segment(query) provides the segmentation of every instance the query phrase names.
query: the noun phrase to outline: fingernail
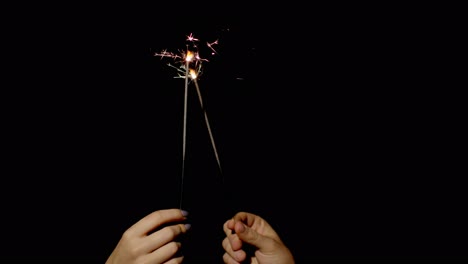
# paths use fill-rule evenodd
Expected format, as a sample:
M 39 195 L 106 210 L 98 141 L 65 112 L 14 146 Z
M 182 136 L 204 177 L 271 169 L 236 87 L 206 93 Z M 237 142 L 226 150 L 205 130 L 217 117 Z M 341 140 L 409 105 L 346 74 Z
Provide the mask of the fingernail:
M 184 210 L 181 210 L 182 215 L 185 217 L 188 215 L 188 212 Z
M 186 224 L 184 225 L 186 230 L 189 230 L 191 228 L 191 224 Z

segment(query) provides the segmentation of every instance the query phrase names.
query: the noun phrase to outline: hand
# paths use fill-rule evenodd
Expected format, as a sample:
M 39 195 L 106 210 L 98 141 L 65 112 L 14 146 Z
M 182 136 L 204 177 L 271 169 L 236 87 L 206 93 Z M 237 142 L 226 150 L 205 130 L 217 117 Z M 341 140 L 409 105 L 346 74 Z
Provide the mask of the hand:
M 225 222 L 223 227 L 226 237 L 222 242 L 222 246 L 226 252 L 223 256 L 224 263 L 231 264 L 237 264 L 246 260 L 250 257 L 248 263 L 263 264 L 294 264 L 295 262 L 291 252 L 281 240 L 277 233 L 269 224 L 266 220 L 257 215 L 245 212 L 239 212 L 231 219 Z M 245 250 L 245 244 L 250 244 L 256 248 L 254 256 L 248 256 Z
M 124 232 L 116 247 L 107 260 L 105 264 L 120 264 L 143 263 L 152 263 L 156 264 L 165 263 L 181 263 L 184 256 L 175 256 L 181 246 L 180 242 L 173 241 L 180 235 L 187 232 L 191 225 L 179 223 L 187 218 L 187 212 L 177 209 L 167 209 L 153 212 L 140 220 Z M 164 228 L 161 226 L 167 224 Z

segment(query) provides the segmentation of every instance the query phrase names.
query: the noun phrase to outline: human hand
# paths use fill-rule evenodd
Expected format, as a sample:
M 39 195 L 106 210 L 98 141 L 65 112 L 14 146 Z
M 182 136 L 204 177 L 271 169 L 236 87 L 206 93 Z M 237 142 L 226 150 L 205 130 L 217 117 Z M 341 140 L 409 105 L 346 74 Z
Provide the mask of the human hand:
M 229 264 L 237 264 L 250 259 L 247 263 L 262 264 L 294 264 L 295 262 L 291 252 L 281 240 L 279 236 L 266 220 L 259 216 L 251 213 L 243 212 L 237 212 L 233 218 L 225 222 L 223 227 L 226 237 L 222 242 L 222 246 L 226 252 L 223 256 L 224 263 Z M 246 244 L 250 244 L 256 248 L 254 256 L 248 256 L 245 250 Z
M 124 232 L 116 247 L 107 260 L 105 264 L 121 264 L 144 263 L 152 263 L 156 264 L 165 263 L 181 263 L 184 257 L 175 255 L 181 246 L 180 242 L 173 241 L 180 235 L 187 232 L 190 228 L 190 224 L 176 223 L 186 220 L 187 212 L 177 209 L 166 209 L 153 212 L 140 220 Z M 164 228 L 161 226 L 167 224 Z

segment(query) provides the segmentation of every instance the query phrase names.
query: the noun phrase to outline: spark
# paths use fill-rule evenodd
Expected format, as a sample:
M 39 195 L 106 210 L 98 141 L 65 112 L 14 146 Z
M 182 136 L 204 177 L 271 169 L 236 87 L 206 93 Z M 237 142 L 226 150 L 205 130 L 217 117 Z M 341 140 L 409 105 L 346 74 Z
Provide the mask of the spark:
M 155 53 L 154 56 L 160 56 L 162 60 L 165 57 L 167 57 L 175 59 L 179 59 L 180 57 L 180 56 L 175 54 L 171 52 L 169 52 L 166 50 L 162 50 L 161 53 Z
M 217 52 L 213 47 L 213 45 L 217 45 L 218 44 L 218 40 L 215 41 L 211 43 L 207 42 L 207 46 L 212 50 L 212 54 L 211 52 L 212 55 L 217 54 L 218 54 Z
M 187 41 L 192 41 L 190 42 L 198 41 L 200 40 L 196 38 L 193 36 L 193 32 L 192 34 L 191 32 L 189 36 L 187 36 Z

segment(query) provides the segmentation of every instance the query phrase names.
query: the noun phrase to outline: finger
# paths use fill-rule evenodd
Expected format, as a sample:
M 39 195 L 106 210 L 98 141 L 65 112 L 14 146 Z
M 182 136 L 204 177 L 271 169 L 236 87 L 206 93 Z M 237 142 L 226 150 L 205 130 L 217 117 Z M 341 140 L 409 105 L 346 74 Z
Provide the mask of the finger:
M 234 222 L 239 222 L 239 221 L 243 223 L 250 228 L 254 230 L 258 233 L 264 236 L 272 238 L 276 240 L 281 240 L 276 232 L 266 220 L 261 217 L 257 215 L 246 212 L 238 212 L 233 218 Z
M 245 212 L 239 212 L 235 214 L 233 218 L 234 222 L 232 225 L 235 225 L 235 222 L 239 222 L 239 221 L 247 225 L 248 227 L 253 228 L 256 230 L 260 229 L 265 230 L 267 230 L 272 229 L 268 222 L 261 217 L 257 215 L 251 213 Z
M 163 210 L 159 210 L 151 213 L 140 220 L 128 229 L 128 232 L 137 236 L 142 236 L 146 235 L 153 230 L 158 227 L 166 223 L 177 221 L 181 221 L 186 219 L 186 216 L 184 216 L 183 211 L 179 209 L 165 209 Z
M 144 256 L 142 263 L 164 263 L 172 259 L 181 260 L 180 258 L 184 256 L 176 256 L 176 254 L 179 250 L 181 247 L 181 243 L 179 242 L 175 242 L 173 241 L 161 247 L 149 254 L 145 256 Z
M 242 242 L 240 238 L 239 238 L 237 234 L 231 234 L 227 236 L 227 238 L 232 249 L 234 251 L 240 250 L 242 247 Z
M 235 231 L 238 239 L 256 247 L 261 251 L 269 251 L 274 250 L 275 246 L 275 242 L 272 238 L 266 237 L 258 233 L 253 229 L 249 227 L 241 222 L 236 222 L 235 227 Z M 234 250 L 238 249 L 231 243 L 233 250 Z
M 187 232 L 190 228 L 190 224 L 177 224 L 175 225 L 167 226 L 153 233 L 147 237 L 144 241 L 144 245 L 142 245 L 144 252 L 150 252 L 155 250 L 174 240 L 179 235 Z
M 228 220 L 226 224 L 229 229 L 232 230 L 234 229 L 234 225 L 235 223 L 234 219 L 229 219 L 231 220 Z
M 164 263 L 165 264 L 178 264 L 183 263 L 183 261 L 184 257 L 182 256 L 178 257 L 176 257 L 171 259 Z
M 223 256 L 223 262 L 226 264 L 239 264 L 241 263 L 232 258 L 232 256 L 227 253 L 226 252 Z
M 228 239 L 227 237 L 223 239 L 222 244 L 223 249 L 228 253 L 228 254 L 233 255 L 233 252 L 230 241 L 229 242 L 229 237 Z
M 232 234 L 232 231 L 234 226 L 234 222 L 231 218 L 230 220 L 227 220 L 223 225 L 223 230 L 227 237 L 228 236 Z
M 234 220 L 234 222 L 240 221 L 244 223 L 250 227 L 254 224 L 256 219 L 261 219 L 261 218 L 253 214 L 246 212 L 237 212 L 232 219 Z
M 241 249 L 242 245 L 242 243 L 235 233 L 234 230 L 234 220 L 230 219 L 231 220 L 226 221 L 224 225 L 223 226 L 224 231 L 226 235 L 226 240 L 228 240 L 230 248 L 232 248 L 231 246 L 233 245 L 234 250 L 238 250 Z
M 223 248 L 229 256 L 237 261 L 241 262 L 245 260 L 247 256 L 246 252 L 240 246 L 238 250 L 233 250 L 230 240 L 227 236 L 222 242 L 222 246 Z M 240 240 L 238 240 L 240 244 L 241 244 Z

